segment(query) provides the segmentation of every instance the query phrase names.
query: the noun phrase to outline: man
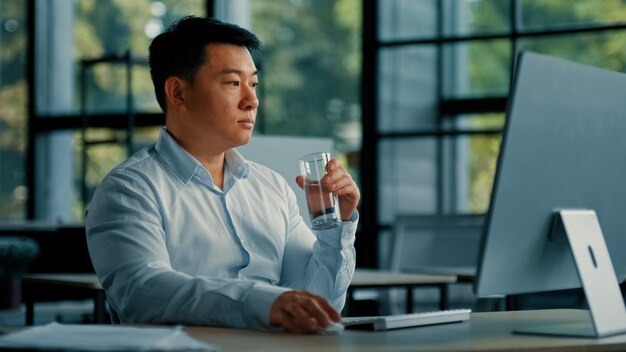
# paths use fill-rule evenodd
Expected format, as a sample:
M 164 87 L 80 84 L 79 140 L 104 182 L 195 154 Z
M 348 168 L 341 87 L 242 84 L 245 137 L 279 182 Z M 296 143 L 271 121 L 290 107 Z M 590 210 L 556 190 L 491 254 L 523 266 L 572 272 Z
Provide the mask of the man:
M 314 333 L 341 319 L 338 313 L 345 302 L 345 293 L 354 272 L 355 252 L 353 244 L 358 215 L 356 209 L 360 196 L 358 188 L 338 160 L 331 161 L 323 184 L 338 195 L 342 222 L 334 229 L 311 232 L 301 218 L 294 194 L 284 179 L 270 169 L 246 160 L 233 148 L 247 143 L 251 137 L 259 104 L 255 91 L 259 78 L 250 51 L 260 49 L 259 39 L 245 29 L 210 19 L 184 17 L 155 39 L 150 48 L 150 66 L 157 99 L 166 116 L 166 126 L 155 144 L 145 148 L 117 167 L 102 181 L 91 202 L 87 219 L 87 239 L 92 262 L 113 310 L 124 323 L 174 323 L 254 328 L 280 327 L 295 333 Z M 302 188 L 302 178 L 295 180 Z

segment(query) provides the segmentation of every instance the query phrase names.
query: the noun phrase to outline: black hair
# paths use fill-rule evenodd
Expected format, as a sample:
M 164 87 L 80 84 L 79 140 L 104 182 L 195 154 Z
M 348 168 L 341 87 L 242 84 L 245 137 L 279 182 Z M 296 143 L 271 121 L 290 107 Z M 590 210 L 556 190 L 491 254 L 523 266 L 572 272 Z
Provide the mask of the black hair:
M 152 42 L 149 49 L 149 59 L 150 71 L 155 91 L 156 98 L 162 110 L 166 112 L 166 102 L 164 88 L 165 81 L 170 77 L 174 76 L 179 77 L 193 84 L 198 70 L 205 62 L 206 58 L 205 49 L 206 45 L 214 43 L 223 44 L 233 44 L 239 46 L 246 47 L 251 53 L 257 50 L 261 50 L 261 42 L 253 33 L 236 25 L 225 23 L 215 19 L 187 16 L 177 20 L 167 30 L 156 37 Z

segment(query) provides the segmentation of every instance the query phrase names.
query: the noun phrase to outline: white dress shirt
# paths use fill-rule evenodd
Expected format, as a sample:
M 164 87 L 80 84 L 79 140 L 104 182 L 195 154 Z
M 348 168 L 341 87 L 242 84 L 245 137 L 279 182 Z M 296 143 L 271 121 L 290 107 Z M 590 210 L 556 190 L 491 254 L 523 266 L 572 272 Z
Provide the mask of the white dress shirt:
M 109 303 L 124 323 L 173 323 L 251 328 L 268 328 L 270 308 L 278 296 L 290 289 L 306 290 L 324 297 L 340 312 L 345 302 L 345 294 L 354 272 L 355 260 L 354 244 L 358 213 L 354 212 L 352 221 L 340 223 L 336 229 L 311 232 L 300 215 L 294 192 L 282 177 L 268 168 L 246 160 L 234 149 L 226 151 L 225 158 L 224 190 L 214 186 L 210 174 L 195 158 L 177 144 L 167 131 L 163 130 L 157 142 L 143 149 L 113 170 L 100 184 L 90 204 L 86 223 L 89 252 L 96 272 L 106 292 Z

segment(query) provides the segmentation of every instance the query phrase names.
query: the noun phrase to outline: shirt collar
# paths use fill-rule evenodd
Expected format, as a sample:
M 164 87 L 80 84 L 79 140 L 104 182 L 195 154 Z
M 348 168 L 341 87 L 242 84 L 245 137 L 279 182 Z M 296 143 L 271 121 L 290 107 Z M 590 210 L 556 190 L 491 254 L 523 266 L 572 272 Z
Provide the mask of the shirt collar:
M 240 179 L 247 178 L 249 170 L 247 161 L 245 159 L 235 148 L 225 151 L 225 156 L 226 168 L 236 177 Z
M 171 135 L 163 128 L 157 141 L 155 147 L 158 154 L 165 162 L 178 176 L 183 182 L 187 183 L 192 178 L 199 168 L 204 168 L 201 163 L 177 143 Z M 230 149 L 225 152 L 225 158 L 226 168 L 237 178 L 242 179 L 247 177 L 248 173 L 248 166 L 247 162 L 239 152 L 234 149 Z

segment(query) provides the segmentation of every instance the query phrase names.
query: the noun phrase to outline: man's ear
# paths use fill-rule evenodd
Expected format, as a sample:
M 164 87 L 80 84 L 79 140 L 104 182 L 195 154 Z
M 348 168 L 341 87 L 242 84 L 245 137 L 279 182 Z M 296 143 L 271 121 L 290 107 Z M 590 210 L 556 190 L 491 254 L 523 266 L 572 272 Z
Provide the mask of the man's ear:
M 165 81 L 164 88 L 165 96 L 167 101 L 167 105 L 175 109 L 179 108 L 184 105 L 185 101 L 185 97 L 184 92 L 188 84 L 186 81 L 178 77 L 172 76 Z

